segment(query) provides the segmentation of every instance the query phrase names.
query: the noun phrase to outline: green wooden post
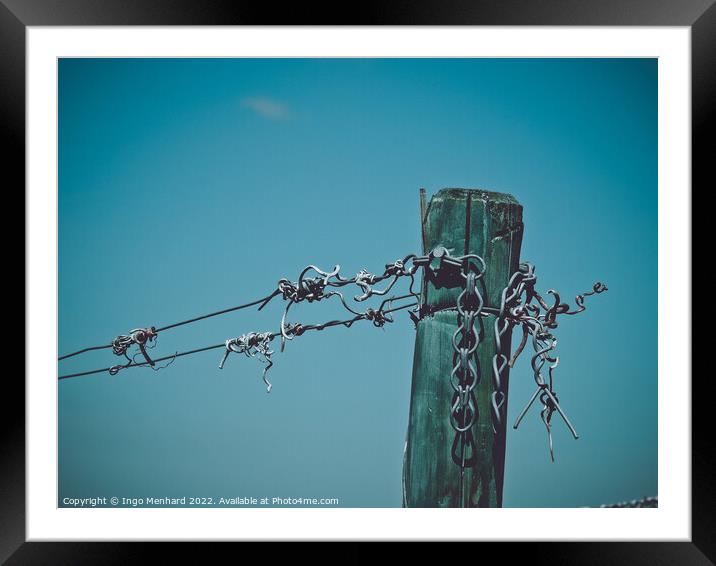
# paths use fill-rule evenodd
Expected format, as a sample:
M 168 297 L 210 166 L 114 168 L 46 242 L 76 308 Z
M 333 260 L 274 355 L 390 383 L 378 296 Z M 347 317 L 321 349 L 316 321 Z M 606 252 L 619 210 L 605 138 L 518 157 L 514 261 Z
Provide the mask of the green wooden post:
M 414 357 L 409 423 L 403 474 L 405 507 L 461 507 L 459 499 L 460 469 L 452 460 L 451 451 L 454 435 L 449 419 L 452 394 L 449 377 L 453 367 L 452 337 L 457 327 L 456 311 L 445 311 L 423 319 L 418 324 Z M 442 244 L 452 255 L 479 254 L 485 261 L 486 306 L 499 306 L 501 291 L 507 285 L 509 278 L 518 268 L 522 234 L 522 207 L 512 195 L 479 190 L 457 189 L 443 189 L 434 195 L 426 208 L 424 193 L 421 189 L 421 219 L 424 254 Z M 478 454 L 476 466 L 465 471 L 466 507 L 501 507 L 504 471 L 505 431 L 498 431 L 496 443 L 492 427 L 490 399 L 493 390 L 492 359 L 495 352 L 493 316 L 485 319 L 483 340 L 478 349 L 481 378 L 475 391 L 480 415 L 473 428 Z M 423 282 L 422 303 L 432 307 L 455 306 L 460 289 L 437 289 Z M 508 389 L 508 375 L 503 378 L 505 394 Z M 504 415 L 508 408 L 505 398 Z

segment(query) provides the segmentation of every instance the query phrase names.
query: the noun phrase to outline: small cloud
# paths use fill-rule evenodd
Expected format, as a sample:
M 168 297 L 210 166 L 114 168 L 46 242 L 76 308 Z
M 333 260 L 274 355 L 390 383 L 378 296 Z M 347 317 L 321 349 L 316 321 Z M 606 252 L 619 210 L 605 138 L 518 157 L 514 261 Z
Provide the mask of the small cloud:
M 288 107 L 284 104 L 278 101 L 265 97 L 258 96 L 256 97 L 249 97 L 242 99 L 241 103 L 242 107 L 247 108 L 262 116 L 262 117 L 274 120 L 281 120 L 289 117 L 290 113 Z

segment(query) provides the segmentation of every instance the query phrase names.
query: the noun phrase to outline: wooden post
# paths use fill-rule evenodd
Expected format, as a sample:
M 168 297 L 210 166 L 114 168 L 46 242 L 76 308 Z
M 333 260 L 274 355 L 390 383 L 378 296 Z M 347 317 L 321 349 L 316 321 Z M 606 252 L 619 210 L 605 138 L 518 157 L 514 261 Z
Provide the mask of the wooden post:
M 449 380 L 453 365 L 452 337 L 457 327 L 457 313 L 453 310 L 426 317 L 418 323 L 414 357 L 409 423 L 403 474 L 405 507 L 459 507 L 460 468 L 452 461 L 451 452 L 454 435 L 450 422 L 450 404 L 453 392 Z M 484 280 L 486 288 L 485 306 L 499 306 L 501 293 L 511 276 L 518 268 L 522 234 L 522 207 L 512 195 L 479 190 L 457 189 L 441 189 L 425 208 L 425 192 L 421 190 L 421 223 L 424 254 L 442 244 L 452 255 L 479 254 L 487 262 Z M 479 416 L 473 428 L 478 453 L 476 465 L 465 472 L 466 505 L 472 507 L 501 507 L 504 474 L 505 430 L 498 431 L 496 443 L 492 427 L 490 399 L 493 390 L 492 359 L 495 352 L 494 317 L 485 318 L 483 339 L 477 351 L 482 377 L 475 390 Z M 437 289 L 423 280 L 421 303 L 433 307 L 455 306 L 460 289 Z M 505 395 L 508 389 L 508 374 L 503 377 Z M 503 425 L 506 421 L 507 403 L 505 399 Z

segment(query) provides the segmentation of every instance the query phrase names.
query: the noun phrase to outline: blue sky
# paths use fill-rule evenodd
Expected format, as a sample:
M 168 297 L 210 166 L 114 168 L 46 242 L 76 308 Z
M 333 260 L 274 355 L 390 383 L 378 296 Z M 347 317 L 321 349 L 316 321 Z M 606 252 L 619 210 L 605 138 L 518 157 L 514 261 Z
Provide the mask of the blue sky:
M 340 263 L 343 274 L 381 270 L 385 263 L 419 250 L 418 188 L 471 187 L 512 193 L 524 206 L 525 232 L 521 258 L 536 264 L 540 289 L 559 289 L 564 300 L 605 280 L 610 292 L 589 299 L 587 312 L 560 323 L 556 391 L 581 437 L 575 442 L 559 420 L 554 425 L 556 463 L 550 463 L 544 427 L 535 412 L 508 434 L 504 505 L 515 507 L 587 506 L 657 494 L 657 61 L 642 59 L 60 59 L 59 68 L 59 353 L 105 342 L 137 326 L 162 325 L 264 296 L 282 276 L 293 280 L 309 262 L 327 268 Z M 367 324 L 302 336 L 274 357 L 272 393 L 266 395 L 258 361 L 235 356 L 219 371 L 220 350 L 180 359 L 160 373 L 144 368 L 59 382 L 59 497 L 238 496 L 337 497 L 345 507 L 400 507 L 402 452 L 408 413 L 414 331 L 406 313 L 382 330 Z M 156 351 L 163 354 L 216 343 L 249 331 L 276 330 L 281 311 L 278 303 L 259 313 L 242 311 L 161 334 Z M 510 373 L 510 424 L 534 388 L 527 357 Z M 106 349 L 60 363 L 61 374 L 110 365 L 118 360 Z M 319 323 L 340 314 L 331 304 L 297 306 L 295 318 Z

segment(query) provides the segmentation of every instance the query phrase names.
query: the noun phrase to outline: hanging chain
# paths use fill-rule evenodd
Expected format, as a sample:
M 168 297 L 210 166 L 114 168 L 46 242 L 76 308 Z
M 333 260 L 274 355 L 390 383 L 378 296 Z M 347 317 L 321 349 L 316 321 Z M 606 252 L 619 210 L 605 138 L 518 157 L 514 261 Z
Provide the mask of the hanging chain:
M 508 286 L 503 289 L 499 310 L 495 317 L 494 326 L 495 352 L 492 362 L 492 378 L 493 390 L 491 394 L 491 405 L 492 427 L 494 435 L 502 434 L 503 428 L 503 409 L 505 404 L 506 394 L 504 387 L 504 379 L 509 368 L 509 363 L 506 340 L 511 336 L 513 324 L 507 317 L 508 313 L 508 304 L 512 303 L 519 295 L 518 289 L 522 281 L 522 273 L 518 271 L 511 278 Z
M 459 502 L 461 507 L 467 506 L 465 499 L 465 469 L 474 466 L 477 454 L 473 426 L 479 417 L 475 389 L 481 379 L 480 363 L 476 352 L 481 340 L 481 331 L 475 327 L 481 323 L 481 313 L 484 302 L 478 287 L 478 281 L 484 273 L 484 262 L 478 257 L 482 267 L 475 269 L 468 256 L 459 259 L 464 263 L 465 288 L 457 298 L 458 326 L 452 337 L 453 352 L 453 369 L 450 376 L 450 383 L 454 392 L 451 402 L 450 423 L 455 433 L 451 451 L 453 460 L 460 468 Z

